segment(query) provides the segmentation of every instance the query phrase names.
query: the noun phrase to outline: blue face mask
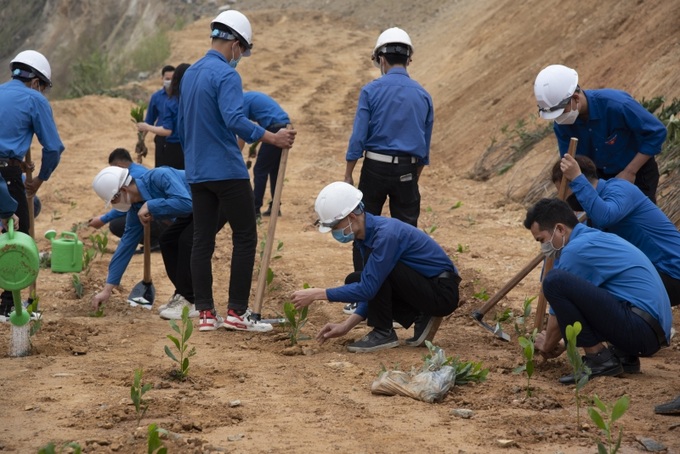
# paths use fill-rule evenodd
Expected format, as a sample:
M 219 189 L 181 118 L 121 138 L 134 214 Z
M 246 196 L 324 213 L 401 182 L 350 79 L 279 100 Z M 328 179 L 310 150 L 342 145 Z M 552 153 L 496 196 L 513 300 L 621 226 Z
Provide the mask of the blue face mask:
M 336 229 L 331 231 L 333 238 L 337 241 L 341 243 L 347 243 L 352 241 L 355 239 L 355 235 L 351 227 L 351 220 L 349 225 L 342 229 Z M 348 228 L 350 229 L 350 233 L 345 235 L 344 231 Z
M 243 55 L 239 47 L 239 55 L 238 59 L 233 59 L 233 58 L 228 62 L 229 66 L 235 69 L 237 66 Z M 232 55 L 234 54 L 233 45 L 232 47 Z M 235 44 L 238 46 L 238 43 Z

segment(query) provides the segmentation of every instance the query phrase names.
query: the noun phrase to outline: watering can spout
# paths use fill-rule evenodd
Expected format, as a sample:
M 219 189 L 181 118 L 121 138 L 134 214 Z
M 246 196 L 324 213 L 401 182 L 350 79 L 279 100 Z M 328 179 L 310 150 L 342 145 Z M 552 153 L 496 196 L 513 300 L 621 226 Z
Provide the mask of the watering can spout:
M 26 325 L 30 320 L 30 316 L 27 310 L 23 309 L 21 299 L 20 291 L 15 290 L 12 291 L 14 303 L 14 311 L 10 314 L 9 319 L 10 323 L 15 326 L 20 327 Z

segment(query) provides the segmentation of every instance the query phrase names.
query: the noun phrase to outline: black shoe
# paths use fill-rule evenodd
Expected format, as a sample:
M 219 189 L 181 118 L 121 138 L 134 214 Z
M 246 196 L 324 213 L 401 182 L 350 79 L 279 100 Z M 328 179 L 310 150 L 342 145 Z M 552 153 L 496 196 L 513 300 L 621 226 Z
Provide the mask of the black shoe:
M 159 243 L 155 243 L 150 246 L 150 252 L 153 252 L 160 251 L 160 245 Z M 143 254 L 144 252 L 144 248 L 145 247 L 141 246 L 135 251 L 135 254 Z
M 435 335 L 442 321 L 442 317 L 438 317 L 422 315 L 416 317 L 414 325 L 414 336 L 405 340 L 405 345 L 414 347 L 423 346 L 426 340 L 431 342 Z
M 267 210 L 261 215 L 266 216 L 268 217 L 271 216 L 272 206 L 272 202 L 270 202 Z M 282 214 L 280 209 L 279 207 L 278 216 L 282 216 Z
M 627 374 L 637 374 L 641 373 L 640 358 L 636 355 L 629 355 L 620 350 L 614 346 L 610 346 L 609 348 L 613 355 L 617 357 L 621 363 L 624 371 Z
M 662 404 L 655 406 L 654 410 L 656 414 L 669 415 L 680 415 L 680 395 L 675 400 Z
M 391 329 L 388 331 L 377 331 L 375 329 L 369 333 L 358 341 L 348 345 L 347 349 L 351 352 L 359 352 L 363 353 L 372 352 L 384 349 L 393 348 L 399 346 L 398 338 L 395 331 Z
M 591 379 L 598 376 L 617 376 L 623 374 L 624 370 L 620 360 L 608 349 L 604 349 L 596 354 L 587 354 L 583 358 L 585 365 L 589 367 L 591 371 L 590 377 Z M 573 374 L 572 374 L 559 378 L 559 382 L 563 384 L 573 384 L 583 376 L 579 375 L 576 379 Z

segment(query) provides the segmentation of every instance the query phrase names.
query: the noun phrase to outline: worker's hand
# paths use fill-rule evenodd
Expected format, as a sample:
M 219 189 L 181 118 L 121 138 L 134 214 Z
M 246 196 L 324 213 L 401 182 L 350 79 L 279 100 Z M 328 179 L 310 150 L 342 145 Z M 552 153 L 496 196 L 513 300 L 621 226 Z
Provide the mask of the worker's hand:
M 150 212 L 149 211 L 147 203 L 145 202 L 142 206 L 138 212 L 138 216 L 140 221 L 143 225 L 149 224 L 151 222 L 153 218 Z
M 292 298 L 295 308 L 299 310 L 310 305 L 310 304 L 316 300 L 322 299 L 326 299 L 325 290 L 317 288 L 309 288 L 305 289 L 299 290 L 293 293 Z
M 111 294 L 111 289 L 107 283 L 107 286 L 100 292 L 93 296 L 91 303 L 94 311 L 99 310 L 100 306 L 110 298 Z
M 574 157 L 566 154 L 562 158 L 560 164 L 560 168 L 563 174 L 567 179 L 568 181 L 572 181 L 581 174 L 581 170 L 577 162 Z
M 539 352 L 544 359 L 549 359 L 557 357 L 561 355 L 566 349 L 563 340 L 559 342 L 552 348 L 546 344 L 547 337 L 547 333 L 545 330 L 537 334 L 534 342 L 534 346 L 535 350 Z
M 351 175 L 347 176 L 345 176 L 344 181 L 344 182 L 349 184 L 353 186 L 354 184 L 353 176 Z
M 32 172 L 35 170 L 35 166 L 34 162 L 30 161 L 31 162 L 23 161 L 21 163 L 21 168 L 23 173 L 27 173 Z
M 43 180 L 38 177 L 34 177 L 30 183 L 28 182 L 25 183 L 26 193 L 27 197 L 32 197 L 35 195 L 42 184 Z
M 3 228 L 8 231 L 9 225 L 9 220 L 12 219 L 14 220 L 14 231 L 18 231 L 19 227 L 19 219 L 17 215 L 13 214 L 10 218 L 2 219 L 0 219 L 2 223 Z
M 151 125 L 148 124 L 144 122 L 140 122 L 136 124 L 136 125 L 139 132 L 144 132 L 144 133 L 148 132 Z
M 282 149 L 286 148 L 290 149 L 293 145 L 297 131 L 293 129 L 282 128 L 277 132 L 273 135 L 274 139 L 273 145 L 277 147 Z
M 636 179 L 636 173 L 626 169 L 625 169 L 615 176 L 618 178 L 626 180 L 634 184 Z
M 322 344 L 327 340 L 331 338 L 341 337 L 347 334 L 351 328 L 344 323 L 336 324 L 338 323 L 328 323 L 322 327 L 322 328 L 316 336 L 316 340 L 321 344 Z
M 101 216 L 91 218 L 88 222 L 88 226 L 91 227 L 98 229 L 104 226 L 105 224 L 106 223 L 101 220 Z

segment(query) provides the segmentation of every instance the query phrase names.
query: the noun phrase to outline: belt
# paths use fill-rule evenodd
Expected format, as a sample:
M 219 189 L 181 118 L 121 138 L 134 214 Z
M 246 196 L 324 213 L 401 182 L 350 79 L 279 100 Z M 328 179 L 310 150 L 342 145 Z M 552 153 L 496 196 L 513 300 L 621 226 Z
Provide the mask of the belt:
M 22 161 L 14 158 L 0 158 L 0 168 L 12 166 L 21 167 L 22 163 Z
M 435 277 L 438 279 L 448 279 L 452 278 L 456 280 L 458 284 L 459 283 L 461 282 L 461 278 L 457 274 L 447 271 L 445 271 Z
M 414 164 L 418 162 L 418 158 L 414 156 L 397 156 L 389 155 L 368 151 L 365 152 L 365 158 L 381 162 L 397 164 Z
M 647 312 L 635 306 L 631 306 L 631 311 L 637 315 L 645 321 L 652 328 L 655 333 L 660 346 L 661 347 L 665 347 L 669 346 L 666 337 L 665 333 L 659 323 L 658 320 L 653 317 Z

